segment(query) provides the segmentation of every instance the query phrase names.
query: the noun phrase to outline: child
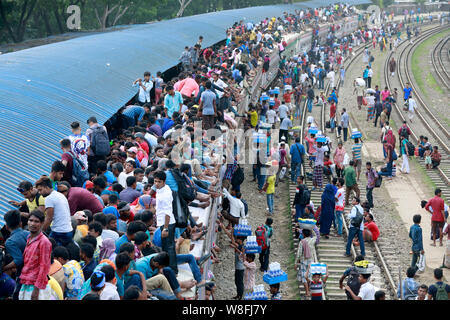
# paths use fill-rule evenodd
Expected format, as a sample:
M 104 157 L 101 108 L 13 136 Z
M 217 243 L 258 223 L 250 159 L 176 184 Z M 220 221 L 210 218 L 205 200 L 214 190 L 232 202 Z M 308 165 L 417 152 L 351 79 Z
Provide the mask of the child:
M 425 164 L 427 169 L 431 169 L 432 167 L 431 150 L 430 146 L 426 146 L 424 154 L 425 160 Z
M 308 298 L 310 295 L 309 286 L 310 278 L 308 277 L 308 273 L 309 267 L 313 260 L 312 255 L 312 251 L 315 244 L 315 236 L 311 238 L 311 230 L 303 229 L 302 231 L 304 238 L 299 242 L 297 254 L 298 259 L 297 263 L 298 271 L 297 279 L 303 283 L 305 290 L 305 294 Z
M 266 191 L 267 206 L 268 214 L 271 215 L 273 214 L 274 204 L 274 193 L 275 189 L 276 175 L 272 167 L 271 166 L 270 171 L 271 175 L 267 177 L 267 179 L 261 191 Z
M 278 283 L 270 285 L 270 291 L 271 295 L 270 300 L 282 300 L 282 298 L 281 294 L 279 290 L 280 290 L 280 283 Z
M 379 290 L 375 292 L 375 300 L 385 300 L 385 292 L 381 290 Z
M 259 260 L 261 264 L 260 271 L 263 272 L 267 271 L 269 263 L 270 247 L 270 238 L 271 238 L 273 234 L 273 230 L 272 226 L 273 220 L 272 218 L 267 218 L 264 227 L 266 229 L 267 241 L 267 248 L 263 249 L 262 250 L 259 256 Z
M 421 218 L 421 214 L 417 214 L 413 216 L 413 220 L 414 224 L 410 227 L 409 236 L 412 240 L 412 254 L 413 254 L 412 258 L 411 267 L 415 268 L 416 272 L 417 270 L 416 263 L 420 257 L 421 256 L 419 255 L 424 253 L 423 244 L 422 233 L 422 229 L 420 226 Z
M 241 253 L 243 253 L 244 242 L 247 238 L 243 236 L 238 236 L 234 237 L 232 232 L 228 231 L 220 221 L 219 225 L 231 240 L 231 247 L 233 247 L 235 251 L 235 283 L 237 292 L 236 296 L 231 299 L 237 300 L 241 300 L 243 296 L 244 292 L 244 278 L 245 266 L 240 257 Z
M 255 285 L 255 276 L 257 265 L 256 267 L 255 258 L 255 254 L 246 254 L 242 253 L 241 256 L 241 260 L 242 260 L 245 267 L 244 276 L 244 293 L 248 293 L 252 292 L 253 288 Z
M 312 276 L 312 280 L 309 285 L 309 290 L 311 294 L 311 300 L 323 300 L 322 291 L 322 290 L 325 285 L 328 278 L 328 266 L 327 268 L 326 275 L 321 280 L 321 274 L 319 273 L 314 273 Z M 309 274 L 309 270 L 308 268 L 308 272 Z
M 330 160 L 330 159 L 329 155 L 324 155 L 324 163 L 323 172 L 327 179 L 329 183 L 331 183 L 332 171 L 330 166 L 334 163 Z

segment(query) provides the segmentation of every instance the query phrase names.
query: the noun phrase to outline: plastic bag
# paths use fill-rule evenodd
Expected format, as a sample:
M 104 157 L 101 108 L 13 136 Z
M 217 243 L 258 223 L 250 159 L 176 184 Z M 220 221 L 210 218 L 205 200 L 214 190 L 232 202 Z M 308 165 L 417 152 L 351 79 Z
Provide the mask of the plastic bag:
M 285 175 L 287 170 L 286 167 L 283 167 L 280 172 L 280 174 L 279 178 L 282 179 L 283 179 L 283 178 Z
M 350 160 L 348 153 L 345 153 L 343 163 L 344 166 L 347 166 L 349 164 Z
M 425 256 L 424 254 L 420 254 L 420 257 L 416 265 L 418 269 L 418 272 L 424 272 L 425 268 Z

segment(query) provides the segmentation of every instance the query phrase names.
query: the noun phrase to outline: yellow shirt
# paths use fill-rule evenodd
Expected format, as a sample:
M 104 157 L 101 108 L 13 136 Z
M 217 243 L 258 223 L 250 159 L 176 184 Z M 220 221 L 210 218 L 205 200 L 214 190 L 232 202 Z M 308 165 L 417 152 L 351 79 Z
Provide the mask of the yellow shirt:
M 249 39 L 252 41 L 256 39 L 256 33 L 253 31 L 252 31 L 249 36 Z
M 252 127 L 256 127 L 258 123 L 258 115 L 256 111 L 251 111 L 253 112 L 250 112 L 251 119 L 251 123 Z
M 60 285 L 53 277 L 49 276 L 49 279 L 48 284 L 56 296 L 59 300 L 64 300 L 64 298 L 62 290 Z
M 275 185 L 276 175 L 272 175 L 268 177 L 267 180 L 268 188 L 267 186 L 266 194 L 273 194 L 275 190 Z
M 26 200 L 26 204 L 29 210 L 29 212 L 31 212 L 36 209 L 38 209 L 38 204 L 37 206 L 36 198 L 32 201 L 30 202 L 27 198 Z M 45 208 L 45 197 L 44 197 L 41 195 L 40 195 L 38 200 L 39 206 L 44 206 Z

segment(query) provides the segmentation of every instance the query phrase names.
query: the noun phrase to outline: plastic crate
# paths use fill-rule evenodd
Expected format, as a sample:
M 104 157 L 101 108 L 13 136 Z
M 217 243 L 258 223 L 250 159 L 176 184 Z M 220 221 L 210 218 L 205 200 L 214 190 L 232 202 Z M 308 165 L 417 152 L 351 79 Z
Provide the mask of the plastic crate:
M 270 285 L 286 281 L 288 280 L 287 274 L 283 272 L 283 274 L 279 276 L 273 277 L 272 278 L 269 274 L 265 274 L 263 277 L 263 281 L 268 284 Z

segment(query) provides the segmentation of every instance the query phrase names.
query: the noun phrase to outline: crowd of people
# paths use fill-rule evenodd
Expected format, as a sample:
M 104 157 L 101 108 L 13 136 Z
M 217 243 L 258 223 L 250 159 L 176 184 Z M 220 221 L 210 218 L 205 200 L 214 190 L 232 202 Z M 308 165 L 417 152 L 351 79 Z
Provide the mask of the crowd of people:
M 300 102 L 306 98 L 310 113 L 314 105 L 330 104 L 329 129 L 337 129 L 347 142 L 349 118 L 344 107 L 337 126 L 338 93 L 335 87 L 337 77 L 345 81 L 344 59 L 352 54 L 352 48 L 372 40 L 385 43 L 385 37 L 398 29 L 390 24 L 374 29 L 361 28 L 340 38 L 335 36 L 340 27 L 336 22 L 355 13 L 353 7 L 341 4 L 263 19 L 260 23 L 238 22 L 228 29 L 225 43 L 204 48 L 202 35 L 194 46 L 186 46 L 180 57 L 179 75 L 169 80 L 159 71 L 154 78 L 149 71 L 132 83 L 138 90 L 134 103 L 121 108 L 104 126 L 93 116 L 87 120 L 88 129 L 83 133 L 79 122 L 70 123 L 71 133 L 60 141 L 61 159 L 53 162 L 50 173 L 34 181 L 23 180 L 16 189 L 24 198 L 9 202 L 18 208 L 4 214 L 6 225 L 1 231 L 3 248 L 0 257 L 0 298 L 27 300 L 112 300 L 183 299 L 193 289 L 205 288 L 205 299 L 212 300 L 216 289 L 213 276 L 204 277 L 203 266 L 205 262 L 218 263 L 221 249 L 216 245 L 202 255 L 192 254 L 197 241 L 204 238 L 209 227 L 192 214 L 193 208 L 207 209 L 216 198 L 222 197 L 216 232 L 224 232 L 230 239 L 235 252 L 235 268 L 236 300 L 253 290 L 257 268 L 255 255 L 244 252 L 246 237 L 234 235 L 234 228 L 249 216 L 249 208 L 239 189 L 245 178 L 241 160 L 244 147 L 236 136 L 225 134 L 242 127 L 251 131 L 249 144 L 254 144 L 253 176 L 258 191 L 266 193 L 268 217 L 264 225 L 257 228 L 257 240 L 262 249 L 259 256 L 260 272 L 268 272 L 273 219 L 275 189 L 291 171 L 290 180 L 298 185 L 294 202 L 296 218 L 317 219 L 321 225 L 312 231 L 297 229 L 299 239 L 299 279 L 314 299 L 321 298 L 320 290 L 328 277 L 309 273 L 312 246 L 318 243 L 321 236 L 329 238 L 331 225 L 342 237 L 342 218 L 352 190 L 355 194 L 349 219 L 356 221 L 351 227 L 346 250 L 348 256 L 351 244 L 359 245 L 364 256 L 364 242 L 377 240 L 380 233 L 370 209 L 374 207 L 372 193 L 379 176 L 391 174 L 394 149 L 387 141 L 393 135 L 384 122 L 383 148 L 386 152 L 388 173 L 374 170 L 370 162 L 366 162 L 367 200 L 360 205 L 359 183 L 362 165 L 360 138 L 354 138 L 351 160 L 340 141 L 333 154 L 331 139 L 321 132 L 312 116 L 307 118 L 306 147 L 302 145 L 293 122 L 301 116 Z M 243 97 L 251 92 L 253 80 L 261 68 L 266 77 L 274 51 L 280 55 L 278 74 L 282 88 L 271 88 L 254 103 L 242 107 Z M 312 34 L 311 47 L 288 56 L 283 35 L 307 30 Z M 194 279 L 180 280 L 179 266 L 187 263 Z M 392 96 L 374 91 L 370 96 L 376 111 L 382 95 L 386 101 Z M 270 285 L 270 299 L 281 300 L 280 283 Z M 324 44 L 319 39 L 319 24 L 326 23 L 329 28 Z M 310 200 L 311 190 L 323 191 L 320 206 Z M 300 176 L 300 166 L 307 161 L 312 171 Z M 271 141 L 271 129 L 279 129 L 279 142 Z M 324 97 L 325 78 L 329 81 L 331 95 Z M 311 178 L 314 186 L 310 191 L 306 185 L 306 178 Z M 440 211 L 436 206 L 426 204 L 427 210 Z M 371 87 L 368 75 L 362 86 Z M 358 293 L 352 288 L 349 295 L 357 297 Z M 362 277 L 361 289 L 369 278 Z M 443 231 L 439 223 L 435 225 L 442 235 Z M 422 154 L 427 157 L 426 145 Z M 192 299 L 198 298 L 197 290 Z

